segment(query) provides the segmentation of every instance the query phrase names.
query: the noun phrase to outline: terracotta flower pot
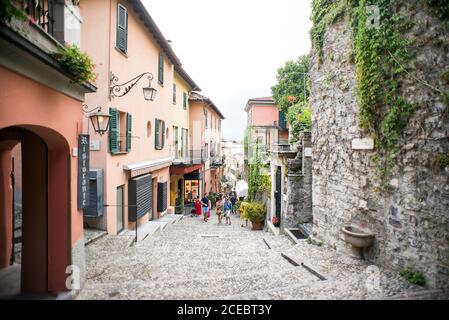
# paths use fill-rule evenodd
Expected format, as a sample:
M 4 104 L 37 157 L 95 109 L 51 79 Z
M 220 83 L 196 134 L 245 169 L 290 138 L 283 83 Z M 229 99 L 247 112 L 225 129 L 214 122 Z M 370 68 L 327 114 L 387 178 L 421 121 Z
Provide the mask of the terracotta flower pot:
M 262 230 L 263 228 L 263 221 L 254 221 L 250 222 L 252 223 L 252 230 Z

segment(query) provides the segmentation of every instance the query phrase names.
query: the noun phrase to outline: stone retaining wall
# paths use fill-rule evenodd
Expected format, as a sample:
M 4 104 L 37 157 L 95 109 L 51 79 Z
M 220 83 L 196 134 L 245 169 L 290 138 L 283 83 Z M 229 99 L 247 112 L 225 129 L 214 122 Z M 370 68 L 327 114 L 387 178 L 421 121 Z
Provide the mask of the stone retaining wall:
M 400 149 L 399 155 L 395 160 L 394 174 L 389 182 L 392 188 L 390 193 L 376 191 L 376 174 L 371 158 L 376 150 L 352 150 L 352 140 L 359 138 L 367 138 L 358 125 L 358 108 L 355 89 L 355 67 L 349 56 L 352 46 L 352 33 L 346 21 L 340 19 L 328 28 L 325 35 L 322 63 L 319 67 L 316 53 L 312 53 L 310 74 L 311 80 L 311 99 L 313 127 L 312 135 L 313 145 L 313 203 L 314 235 L 337 249 L 348 249 L 342 238 L 341 229 L 345 224 L 354 224 L 371 229 L 376 235 L 374 246 L 367 252 L 366 257 L 373 262 L 400 270 L 405 268 L 423 272 L 430 287 L 449 287 L 449 167 L 441 168 L 435 165 L 435 155 L 449 150 L 449 126 L 447 106 L 442 103 L 437 92 L 412 80 L 404 86 L 403 94 L 409 102 L 419 103 L 419 107 L 410 120 L 399 143 Z M 424 44 L 415 53 L 412 74 L 445 90 L 449 89 L 440 79 L 441 72 L 449 67 L 449 34 L 445 32 L 439 20 L 431 15 L 420 1 L 407 1 L 403 13 L 416 23 L 407 37 L 414 37 Z

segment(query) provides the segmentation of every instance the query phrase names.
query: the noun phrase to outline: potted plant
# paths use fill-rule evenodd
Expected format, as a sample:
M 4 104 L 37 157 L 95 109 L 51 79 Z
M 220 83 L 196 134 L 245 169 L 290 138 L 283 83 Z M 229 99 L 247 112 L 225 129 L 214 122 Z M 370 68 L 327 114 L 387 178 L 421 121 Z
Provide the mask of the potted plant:
M 245 207 L 245 217 L 252 222 L 252 230 L 262 230 L 264 221 L 265 219 L 266 212 L 266 208 L 264 204 L 262 203 L 254 202 L 252 203 L 248 203 Z

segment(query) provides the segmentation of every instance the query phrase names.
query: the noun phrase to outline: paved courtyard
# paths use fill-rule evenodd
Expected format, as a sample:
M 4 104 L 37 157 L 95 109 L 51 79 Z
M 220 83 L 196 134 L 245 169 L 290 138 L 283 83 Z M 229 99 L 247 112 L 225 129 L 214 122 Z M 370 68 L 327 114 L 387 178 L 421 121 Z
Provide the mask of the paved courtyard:
M 126 236 L 106 236 L 86 246 L 87 272 L 87 281 L 76 299 L 294 299 L 370 299 L 418 297 L 427 298 L 444 297 L 432 291 L 406 283 L 395 272 L 371 266 L 362 261 L 357 261 L 328 247 L 310 244 L 305 240 L 296 245 L 284 236 L 274 236 L 262 231 L 253 231 L 241 226 L 238 218 L 233 217 L 233 225 L 217 225 L 216 218 L 212 214 L 212 220 L 205 224 L 201 218 L 187 217 L 146 238 L 133 246 L 129 246 L 131 238 Z

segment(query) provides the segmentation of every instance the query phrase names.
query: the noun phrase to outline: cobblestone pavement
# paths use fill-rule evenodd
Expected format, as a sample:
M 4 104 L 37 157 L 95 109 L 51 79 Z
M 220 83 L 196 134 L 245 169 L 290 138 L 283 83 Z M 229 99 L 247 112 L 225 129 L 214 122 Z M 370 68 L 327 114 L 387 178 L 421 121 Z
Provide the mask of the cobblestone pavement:
M 211 220 L 206 224 L 199 218 L 186 217 L 178 223 L 169 225 L 166 229 L 151 236 L 129 248 L 130 238 L 122 236 L 105 236 L 86 247 L 87 269 L 87 281 L 76 299 L 376 299 L 421 292 L 422 288 L 409 285 L 394 273 L 380 269 L 373 270 L 380 275 L 379 286 L 366 285 L 369 275 L 367 269 L 368 265 L 337 253 L 333 250 L 324 246 L 319 247 L 305 242 L 295 245 L 284 236 L 276 237 L 262 231 L 252 231 L 245 227 L 241 227 L 238 218 L 233 217 L 233 225 L 217 225 L 214 214 Z M 296 266 L 281 256 L 281 252 L 300 265 Z M 315 274 L 303 267 L 301 263 L 312 269 Z M 321 280 L 316 274 L 324 276 L 327 280 Z

